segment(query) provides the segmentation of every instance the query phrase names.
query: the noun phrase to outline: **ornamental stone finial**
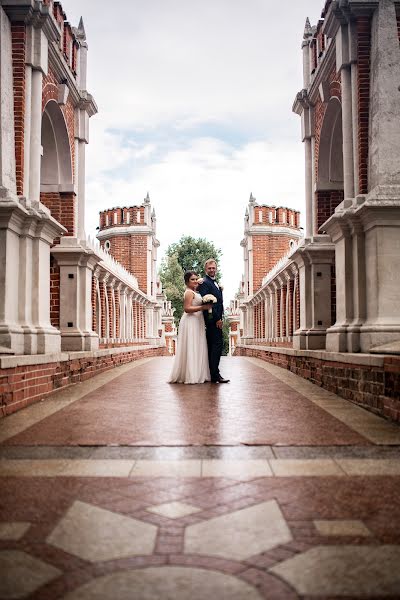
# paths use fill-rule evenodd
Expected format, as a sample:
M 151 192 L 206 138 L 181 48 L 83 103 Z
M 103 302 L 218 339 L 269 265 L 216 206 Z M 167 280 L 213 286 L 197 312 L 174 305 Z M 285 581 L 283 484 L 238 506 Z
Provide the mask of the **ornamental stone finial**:
M 310 22 L 309 18 L 307 17 L 305 25 L 304 34 L 303 36 L 305 40 L 313 35 L 313 29 Z
M 77 30 L 77 33 L 80 39 L 85 40 L 86 40 L 86 34 L 83 21 L 83 19 L 81 16 Z
M 249 201 L 250 203 L 254 203 L 255 201 L 255 199 L 252 193 L 250 195 Z
M 150 198 L 149 193 L 148 191 L 144 201 L 147 204 L 151 203 L 150 202 Z

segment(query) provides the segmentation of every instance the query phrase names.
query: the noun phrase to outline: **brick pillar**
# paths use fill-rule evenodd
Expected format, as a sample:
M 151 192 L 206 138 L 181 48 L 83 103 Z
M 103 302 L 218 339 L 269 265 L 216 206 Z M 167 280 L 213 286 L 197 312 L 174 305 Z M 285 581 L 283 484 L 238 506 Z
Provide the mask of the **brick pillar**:
M 287 321 L 286 304 L 287 292 L 287 288 L 285 284 L 282 284 L 280 298 L 281 321 L 281 336 L 282 338 L 287 337 Z
M 294 329 L 295 330 L 299 329 L 300 325 L 300 299 L 299 278 L 299 274 L 297 271 L 295 278 L 295 324 L 296 322 Z
M 98 323 L 97 322 L 97 309 L 96 311 L 97 303 L 97 286 L 98 280 L 95 274 L 96 273 L 93 273 L 92 278 L 91 300 L 92 306 L 92 327 L 93 331 L 97 332 Z
M 60 328 L 60 269 L 58 264 L 56 260 L 53 256 L 50 256 L 50 321 L 52 326 L 58 329 Z
M 280 306 L 281 296 L 279 288 L 275 288 L 275 311 L 276 318 L 275 320 L 276 324 L 276 328 L 275 335 L 276 333 L 276 338 L 280 338 L 281 336 L 281 308 Z
M 110 338 L 116 337 L 114 335 L 114 327 L 115 323 L 114 318 L 114 301 L 113 303 L 114 295 L 113 283 L 108 283 L 107 286 L 108 311 L 108 326 L 107 337 Z
M 290 279 L 288 282 L 288 296 L 287 300 L 288 306 L 288 336 L 293 338 L 294 326 L 294 309 L 293 311 L 294 305 L 294 279 Z
M 120 288 L 119 286 L 114 290 L 115 308 L 115 336 L 118 340 L 120 337 Z
M 103 281 L 100 284 L 100 292 L 101 314 L 101 335 L 102 339 L 107 337 L 107 332 L 106 328 L 107 322 L 107 318 L 106 289 L 106 283 L 107 282 Z

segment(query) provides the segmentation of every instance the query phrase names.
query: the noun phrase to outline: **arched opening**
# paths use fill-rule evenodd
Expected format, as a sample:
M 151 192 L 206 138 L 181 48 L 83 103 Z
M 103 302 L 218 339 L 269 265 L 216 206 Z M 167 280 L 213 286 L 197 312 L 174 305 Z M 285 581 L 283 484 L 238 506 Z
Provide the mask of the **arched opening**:
M 96 332 L 101 338 L 101 323 L 102 319 L 101 308 L 101 299 L 99 283 L 97 280 L 96 289 L 96 305 L 95 309 L 96 313 Z
M 73 183 L 71 153 L 67 127 L 65 121 L 64 116 L 58 104 L 53 99 L 47 103 L 42 116 L 42 126 L 41 141 L 43 149 L 43 154 L 41 164 L 41 191 L 55 191 L 55 185 L 58 192 L 70 191 Z
M 329 100 L 326 110 L 320 134 L 317 175 L 316 208 L 316 230 L 319 231 L 324 222 L 332 215 L 336 207 L 342 202 L 344 185 L 343 176 L 343 146 L 342 113 L 341 103 L 337 97 L 334 97 Z
M 41 202 L 48 207 L 53 217 L 68 229 L 68 235 L 74 235 L 75 229 L 75 199 L 71 150 L 67 127 L 63 113 L 56 101 L 50 100 L 46 105 L 42 117 L 41 140 L 43 151 L 41 163 Z

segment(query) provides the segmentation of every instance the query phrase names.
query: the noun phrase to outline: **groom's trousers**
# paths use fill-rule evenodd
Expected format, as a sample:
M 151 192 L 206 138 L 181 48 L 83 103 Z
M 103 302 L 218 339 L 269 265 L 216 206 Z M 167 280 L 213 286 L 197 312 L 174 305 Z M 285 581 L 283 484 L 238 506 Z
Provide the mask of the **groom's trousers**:
M 206 332 L 208 351 L 209 365 L 210 369 L 211 381 L 217 381 L 220 377 L 219 366 L 220 358 L 222 353 L 223 345 L 223 336 L 222 329 L 217 328 L 214 323 L 206 326 Z

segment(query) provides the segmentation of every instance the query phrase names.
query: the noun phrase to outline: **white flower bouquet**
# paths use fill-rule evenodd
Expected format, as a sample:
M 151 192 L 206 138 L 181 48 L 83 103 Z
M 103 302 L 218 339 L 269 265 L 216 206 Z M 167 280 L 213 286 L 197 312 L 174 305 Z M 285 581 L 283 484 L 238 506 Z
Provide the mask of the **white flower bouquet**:
M 217 298 L 213 295 L 211 294 L 207 294 L 202 298 L 203 304 L 213 303 L 213 304 L 217 303 Z M 212 307 L 208 308 L 208 318 L 211 319 L 212 317 Z

